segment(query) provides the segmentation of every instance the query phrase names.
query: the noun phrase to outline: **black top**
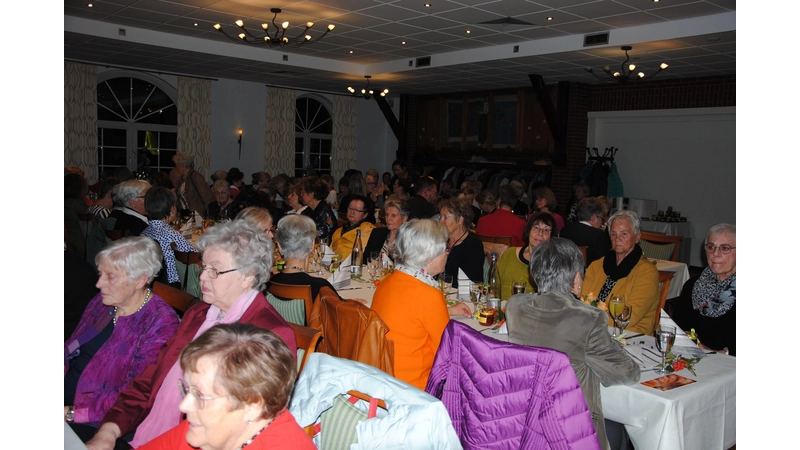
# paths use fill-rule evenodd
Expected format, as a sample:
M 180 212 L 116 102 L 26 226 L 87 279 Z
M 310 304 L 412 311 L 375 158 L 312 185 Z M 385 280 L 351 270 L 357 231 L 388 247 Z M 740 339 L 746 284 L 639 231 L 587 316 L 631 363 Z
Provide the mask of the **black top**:
M 298 272 L 296 273 L 280 273 L 272 276 L 270 280 L 280 284 L 295 285 L 310 285 L 312 293 L 312 302 L 317 299 L 319 292 L 322 287 L 328 287 L 335 292 L 336 292 L 334 288 L 326 279 L 312 276 L 302 272 Z
M 116 209 L 111 211 L 108 217 L 112 217 L 116 219 L 114 226 L 114 230 L 129 230 L 129 236 L 139 236 L 147 228 L 148 224 L 139 218 Z
M 527 204 L 520 200 L 518 200 L 516 204 L 513 206 L 512 211 L 515 215 L 527 215 L 529 212 L 529 208 Z
M 423 197 L 418 195 L 417 194 L 407 200 L 409 208 L 409 220 L 413 219 L 430 218 L 438 212 L 433 204 L 431 203 Z
M 721 350 L 727 347 L 730 355 L 736 355 L 736 313 L 734 304 L 729 311 L 720 317 L 714 318 L 704 316 L 694 309 L 692 303 L 692 290 L 699 277 L 693 277 L 684 284 L 680 296 L 675 299 L 672 318 L 679 327 L 688 333 L 691 328 L 695 329 L 698 338 L 703 345 L 715 350 Z
M 483 243 L 480 240 L 474 233 L 468 233 L 463 241 L 451 249 L 446 264 L 444 273 L 453 275 L 453 282 L 452 287 L 458 287 L 458 269 L 462 269 L 469 279 L 475 282 L 483 282 L 484 264 L 485 259 Z
M 365 246 L 364 251 L 364 255 L 368 256 L 373 252 L 380 252 L 389 234 L 389 229 L 386 227 L 376 227 L 371 232 L 370 237 Z
M 88 303 L 94 298 L 98 291 L 96 287 L 98 277 L 94 268 L 82 258 L 68 251 L 64 251 L 64 342 L 69 338 L 77 327 Z
M 611 248 L 611 242 L 608 232 L 582 223 L 569 223 L 563 228 L 559 234 L 560 237 L 568 239 L 572 241 L 578 246 L 588 246 L 586 267 L 592 262 L 606 255 Z

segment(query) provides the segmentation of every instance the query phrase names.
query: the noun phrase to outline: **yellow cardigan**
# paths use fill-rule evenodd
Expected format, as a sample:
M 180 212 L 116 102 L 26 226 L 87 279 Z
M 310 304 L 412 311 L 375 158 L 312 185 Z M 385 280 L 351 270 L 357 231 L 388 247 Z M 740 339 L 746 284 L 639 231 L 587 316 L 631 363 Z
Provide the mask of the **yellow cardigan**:
M 356 237 L 356 230 L 361 229 L 361 241 L 364 248 L 369 240 L 371 232 L 375 227 L 372 223 L 364 221 L 358 228 L 350 230 L 342 236 L 342 227 L 335 230 L 331 240 L 331 249 L 343 260 L 351 254 Z M 368 259 L 364 258 L 362 262 L 366 263 Z
M 626 278 L 619 279 L 606 300 L 612 299 L 614 295 L 623 295 L 627 304 L 632 306 L 632 318 L 626 330 L 632 333 L 643 333 L 649 335 L 653 334 L 653 323 L 656 314 L 661 314 L 658 310 L 659 297 L 658 272 L 654 264 L 642 257 Z M 587 295 L 591 292 L 596 298 L 605 283 L 607 276 L 603 269 L 604 257 L 593 262 L 587 269 L 582 291 L 582 295 Z M 613 326 L 613 321 L 609 320 L 609 326 Z

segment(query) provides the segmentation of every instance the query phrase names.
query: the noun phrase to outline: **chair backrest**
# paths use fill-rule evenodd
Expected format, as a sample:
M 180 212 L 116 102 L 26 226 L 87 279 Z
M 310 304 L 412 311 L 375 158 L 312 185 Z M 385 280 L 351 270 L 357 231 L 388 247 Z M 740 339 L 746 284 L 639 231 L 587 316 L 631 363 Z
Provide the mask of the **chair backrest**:
M 82 213 L 78 212 L 77 215 L 80 227 L 83 229 L 85 242 L 87 242 L 89 237 L 90 232 L 94 225 L 94 214 L 90 213 Z M 87 245 L 84 245 L 84 260 L 87 256 Z
M 202 263 L 202 259 L 199 252 L 188 252 L 178 251 L 176 242 L 171 242 L 170 245 L 175 256 L 176 263 L 180 263 L 184 266 L 178 268 L 178 272 L 183 272 L 182 285 L 182 289 L 196 296 L 199 296 L 199 281 L 200 267 Z
M 322 338 L 322 332 L 314 329 L 293 323 L 289 323 L 289 326 L 293 329 L 296 339 L 298 366 L 298 375 L 301 373 L 310 355 L 315 352 Z
M 660 322 L 661 311 L 664 309 L 666 302 L 668 293 L 671 283 L 672 278 L 675 276 L 675 272 L 671 271 L 663 271 L 659 270 L 659 284 L 660 288 L 659 299 L 659 305 L 654 320 L 652 329 L 655 330 Z
M 120 239 L 124 237 L 128 237 L 130 232 L 129 230 L 110 230 L 106 229 L 105 232 L 106 236 L 113 241 L 119 240 Z
M 200 301 L 199 299 L 181 290 L 160 282 L 155 281 L 152 288 L 154 292 L 160 296 L 167 303 L 181 313 L 181 315 L 190 307 Z
M 475 236 L 479 238 L 482 242 L 489 243 L 497 243 L 504 244 L 509 247 L 511 246 L 512 238 L 511 236 L 491 236 L 475 233 Z
M 670 236 L 662 234 L 641 231 L 641 240 L 639 244 L 645 256 L 651 258 L 674 261 L 677 261 L 680 246 L 683 236 Z
M 587 265 L 587 254 L 588 246 L 578 246 L 578 247 L 581 252 L 583 256 L 584 264 L 585 268 Z
M 308 326 L 322 332 L 324 338 L 318 349 L 319 352 L 368 364 L 394 376 L 393 366 L 394 362 L 394 342 L 386 338 L 389 328 L 376 312 L 359 301 L 341 299 L 334 291 L 327 287 L 323 287 L 308 319 Z
M 313 306 L 312 291 L 310 285 L 293 285 L 271 282 L 267 285 L 267 291 L 274 296 L 278 298 L 279 304 L 277 305 L 272 300 L 273 305 L 284 318 L 286 320 L 299 325 L 306 325 L 308 321 L 308 317 Z M 288 301 L 302 301 L 302 311 L 300 311 L 301 306 L 295 305 L 283 304 Z M 302 313 L 302 318 L 298 318 L 298 313 Z M 286 316 L 282 311 L 286 312 Z

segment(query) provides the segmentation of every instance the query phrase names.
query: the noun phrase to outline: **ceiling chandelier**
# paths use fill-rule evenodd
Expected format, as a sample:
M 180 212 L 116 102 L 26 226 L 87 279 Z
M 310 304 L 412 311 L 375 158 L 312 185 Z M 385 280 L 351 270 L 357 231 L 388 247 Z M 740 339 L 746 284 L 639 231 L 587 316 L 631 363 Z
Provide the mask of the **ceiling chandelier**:
M 641 71 L 637 73 L 632 77 L 636 68 L 637 67 L 633 64 L 628 65 L 626 71 L 626 65 L 630 58 L 627 51 L 632 50 L 632 46 L 622 46 L 621 49 L 625 51 L 626 59 L 621 65 L 621 71 L 612 73 L 610 66 L 605 66 L 603 69 L 606 75 L 605 76 L 601 76 L 594 72 L 591 67 L 585 67 L 585 70 L 601 81 L 624 83 L 631 81 L 636 81 L 644 79 L 651 79 L 669 66 L 665 63 L 661 63 L 660 67 L 654 74 L 647 76 Z
M 322 35 L 314 39 L 307 33 L 315 23 L 307 22 L 303 31 L 298 35 L 294 37 L 286 37 L 285 34 L 290 25 L 288 21 L 284 22 L 279 25 L 276 22 L 277 13 L 281 13 L 281 8 L 271 8 L 270 10 L 274 15 L 272 21 L 274 32 L 271 36 L 268 29 L 270 23 L 262 23 L 261 27 L 264 33 L 264 36 L 256 36 L 246 29 L 242 20 L 238 20 L 234 23 L 241 29 L 237 36 L 232 36 L 225 32 L 220 23 L 216 23 L 213 27 L 217 30 L 221 32 L 232 41 L 245 43 L 252 46 L 287 47 L 296 48 L 308 43 L 313 43 L 322 39 L 326 34 L 334 29 L 336 25 L 330 24 Z
M 354 96 L 361 96 L 365 99 L 369 100 L 374 92 L 370 87 L 370 82 L 371 76 L 367 75 L 363 77 L 367 79 L 367 85 L 358 92 L 352 87 L 348 87 L 347 90 Z M 387 89 L 385 89 L 378 94 L 382 97 L 386 97 L 384 96 L 390 91 Z

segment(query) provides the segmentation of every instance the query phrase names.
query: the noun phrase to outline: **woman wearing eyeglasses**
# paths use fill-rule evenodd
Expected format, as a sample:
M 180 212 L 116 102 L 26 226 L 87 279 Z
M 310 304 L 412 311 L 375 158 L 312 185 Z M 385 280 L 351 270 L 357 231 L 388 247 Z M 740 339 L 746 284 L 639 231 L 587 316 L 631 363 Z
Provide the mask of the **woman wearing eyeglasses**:
M 525 244 L 521 247 L 509 247 L 498 260 L 498 266 L 501 277 L 501 298 L 507 300 L 513 295 L 513 281 L 518 280 L 525 280 L 529 287 L 525 292 L 536 292 L 535 284 L 529 275 L 529 264 L 532 252 L 541 243 L 547 241 L 552 237 L 558 237 L 558 230 L 554 217 L 548 213 L 542 212 L 531 215 L 522 233 Z
M 708 264 L 699 277 L 692 278 L 685 283 L 673 313 L 675 322 L 686 332 L 694 328 L 701 347 L 732 355 L 736 355 L 736 225 L 727 223 L 718 223 L 710 228 L 706 236 L 704 247 Z
M 190 450 L 196 448 L 210 450 L 283 448 L 288 449 L 316 449 L 310 437 L 301 429 L 287 407 L 296 380 L 296 364 L 294 356 L 279 337 L 273 333 L 249 324 L 216 325 L 187 346 L 181 354 L 179 365 L 184 375 L 173 388 L 181 394 L 180 411 L 186 414 L 186 420 L 140 448 L 144 450 Z
M 273 250 L 271 241 L 260 228 L 254 227 L 241 219 L 208 228 L 196 247 L 202 252 L 202 272 L 199 279 L 204 301 L 186 311 L 177 332 L 160 350 L 156 364 L 149 367 L 122 392 L 114 405 L 101 422 L 101 426 L 93 439 L 87 443 L 88 449 L 114 449 L 116 439 L 135 431 L 131 444 L 135 449 L 179 424 L 182 414 L 178 408 L 182 398 L 175 387 L 184 374 L 177 360 L 181 351 L 192 341 L 216 324 L 240 322 L 249 323 L 274 332 L 284 341 L 294 355 L 296 343 L 293 331 L 276 310 L 269 304 L 261 293 L 270 275 Z
M 346 208 L 347 222 L 340 228 L 336 229 L 331 238 L 331 249 L 343 260 L 351 255 L 356 239 L 358 230 L 361 230 L 361 242 L 363 247 L 369 241 L 370 235 L 375 226 L 367 220 L 371 211 L 368 207 L 369 201 L 366 196 L 358 195 L 352 195 Z
M 582 295 L 594 294 L 603 305 L 618 295 L 624 297 L 625 303 L 632 307 L 631 320 L 627 328 L 630 333 L 653 334 L 653 324 L 656 314 L 660 314 L 658 296 L 659 292 L 658 279 L 658 270 L 643 254 L 638 244 L 641 238 L 640 220 L 637 213 L 629 210 L 622 210 L 609 217 L 608 226 L 612 249 L 603 257 L 591 263 L 587 269 L 582 291 Z M 609 327 L 614 324 L 609 318 Z

